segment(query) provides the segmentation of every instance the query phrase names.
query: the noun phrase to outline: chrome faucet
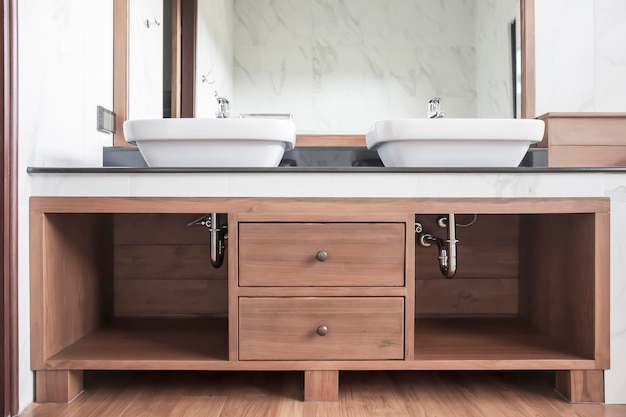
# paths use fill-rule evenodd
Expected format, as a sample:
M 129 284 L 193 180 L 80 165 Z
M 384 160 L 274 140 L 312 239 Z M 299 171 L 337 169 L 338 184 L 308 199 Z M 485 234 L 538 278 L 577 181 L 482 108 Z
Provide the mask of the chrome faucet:
M 441 102 L 440 104 L 441 98 L 439 97 L 435 97 L 430 100 L 429 100 L 427 108 L 427 118 L 431 119 L 435 119 L 442 118 L 445 116 L 445 112 L 441 111 Z
M 228 100 L 224 97 L 219 95 L 217 91 L 215 91 L 215 95 L 217 102 L 218 106 L 218 110 L 216 113 L 217 118 L 229 118 L 230 116 L 230 105 Z

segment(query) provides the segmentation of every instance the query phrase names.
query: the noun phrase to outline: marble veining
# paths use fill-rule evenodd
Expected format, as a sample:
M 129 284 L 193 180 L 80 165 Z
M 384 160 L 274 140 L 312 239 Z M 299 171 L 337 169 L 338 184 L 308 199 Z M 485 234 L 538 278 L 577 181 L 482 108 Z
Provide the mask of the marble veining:
M 505 50 L 498 57 L 507 59 L 507 43 L 500 40 L 490 40 L 499 25 L 492 24 L 487 31 L 478 24 L 490 21 L 488 13 L 498 13 L 498 18 L 505 16 L 498 39 L 507 39 L 506 22 L 513 19 L 517 11 L 517 1 L 470 0 L 412 1 L 307 0 L 303 1 L 285 0 L 270 1 L 234 0 L 234 45 L 233 106 L 240 112 L 288 112 L 293 114 L 300 133 L 365 133 L 376 120 L 395 118 L 424 117 L 427 100 L 436 95 L 443 96 L 448 117 L 477 117 L 478 86 L 491 90 L 482 94 L 483 115 L 492 110 L 500 117 L 512 117 L 512 109 L 510 87 L 510 71 L 507 66 L 485 65 L 478 75 L 477 60 L 486 56 L 498 46 Z M 499 80 L 491 83 L 482 80 Z

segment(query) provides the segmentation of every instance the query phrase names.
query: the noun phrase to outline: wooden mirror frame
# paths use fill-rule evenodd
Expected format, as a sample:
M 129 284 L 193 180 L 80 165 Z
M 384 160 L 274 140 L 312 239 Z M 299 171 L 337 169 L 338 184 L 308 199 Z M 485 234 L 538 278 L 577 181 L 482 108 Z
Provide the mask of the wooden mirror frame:
M 172 30 L 174 34 L 172 38 L 173 62 L 172 75 L 172 117 L 194 117 L 194 95 L 196 30 L 197 0 L 172 0 Z M 114 146 L 127 146 L 123 132 L 123 123 L 128 117 L 128 68 L 129 0 L 114 0 L 114 63 L 113 86 L 114 92 L 113 109 L 116 115 L 116 133 L 114 133 Z M 535 118 L 535 83 L 535 0 L 520 0 L 520 16 L 522 64 L 521 118 Z M 307 142 L 314 136 L 321 139 L 324 145 L 328 144 L 328 138 L 341 139 L 344 135 L 322 134 L 318 135 L 306 135 Z M 365 140 L 359 137 L 355 140 L 358 135 L 350 135 L 349 143 L 357 146 Z M 343 146 L 344 141 L 339 140 Z
M 195 59 L 197 0 L 171 0 L 172 4 L 171 26 L 172 30 L 172 86 L 171 105 L 172 117 L 194 117 L 194 101 Z M 129 0 L 114 0 L 114 33 L 113 86 L 114 93 L 113 100 L 113 110 L 116 114 L 115 131 L 113 137 L 115 146 L 128 146 L 123 133 L 123 122 L 128 119 L 129 101 L 128 94 L 129 80 L 128 76 L 129 62 Z

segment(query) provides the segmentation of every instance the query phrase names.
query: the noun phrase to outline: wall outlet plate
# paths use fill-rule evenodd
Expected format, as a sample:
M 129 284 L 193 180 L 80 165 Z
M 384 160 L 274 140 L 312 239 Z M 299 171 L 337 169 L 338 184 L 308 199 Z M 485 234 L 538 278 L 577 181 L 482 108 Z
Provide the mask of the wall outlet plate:
M 97 130 L 103 132 L 111 133 L 115 133 L 115 124 L 116 116 L 114 112 L 107 109 L 101 106 L 97 106 Z

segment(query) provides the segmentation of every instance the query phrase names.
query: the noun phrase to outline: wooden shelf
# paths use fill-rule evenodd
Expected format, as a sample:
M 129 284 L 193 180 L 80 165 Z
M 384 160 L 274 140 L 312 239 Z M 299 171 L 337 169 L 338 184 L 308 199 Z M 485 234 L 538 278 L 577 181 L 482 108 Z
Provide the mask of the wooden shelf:
M 205 318 L 143 318 L 116 320 L 112 325 L 98 329 L 85 336 L 53 356 L 46 361 L 46 368 L 57 369 L 182 369 L 195 368 L 194 364 L 202 363 L 207 364 L 228 362 L 228 326 L 227 319 Z
M 75 342 L 50 358 L 45 363 L 45 369 L 110 370 L 198 370 L 331 369 L 424 369 L 456 370 L 489 369 L 595 369 L 594 360 L 574 353 L 556 343 L 545 334 L 517 319 L 509 318 L 472 318 L 416 319 L 415 330 L 415 356 L 413 360 L 379 361 L 229 361 L 227 319 L 177 319 L 150 318 L 117 320 L 112 326 L 100 328 Z
M 415 328 L 415 361 L 488 361 L 497 362 L 502 370 L 511 368 L 507 362 L 530 361 L 552 361 L 556 363 L 564 362 L 592 361 L 594 358 L 587 358 L 570 351 L 545 334 L 520 320 L 516 318 L 422 318 L 416 319 Z

